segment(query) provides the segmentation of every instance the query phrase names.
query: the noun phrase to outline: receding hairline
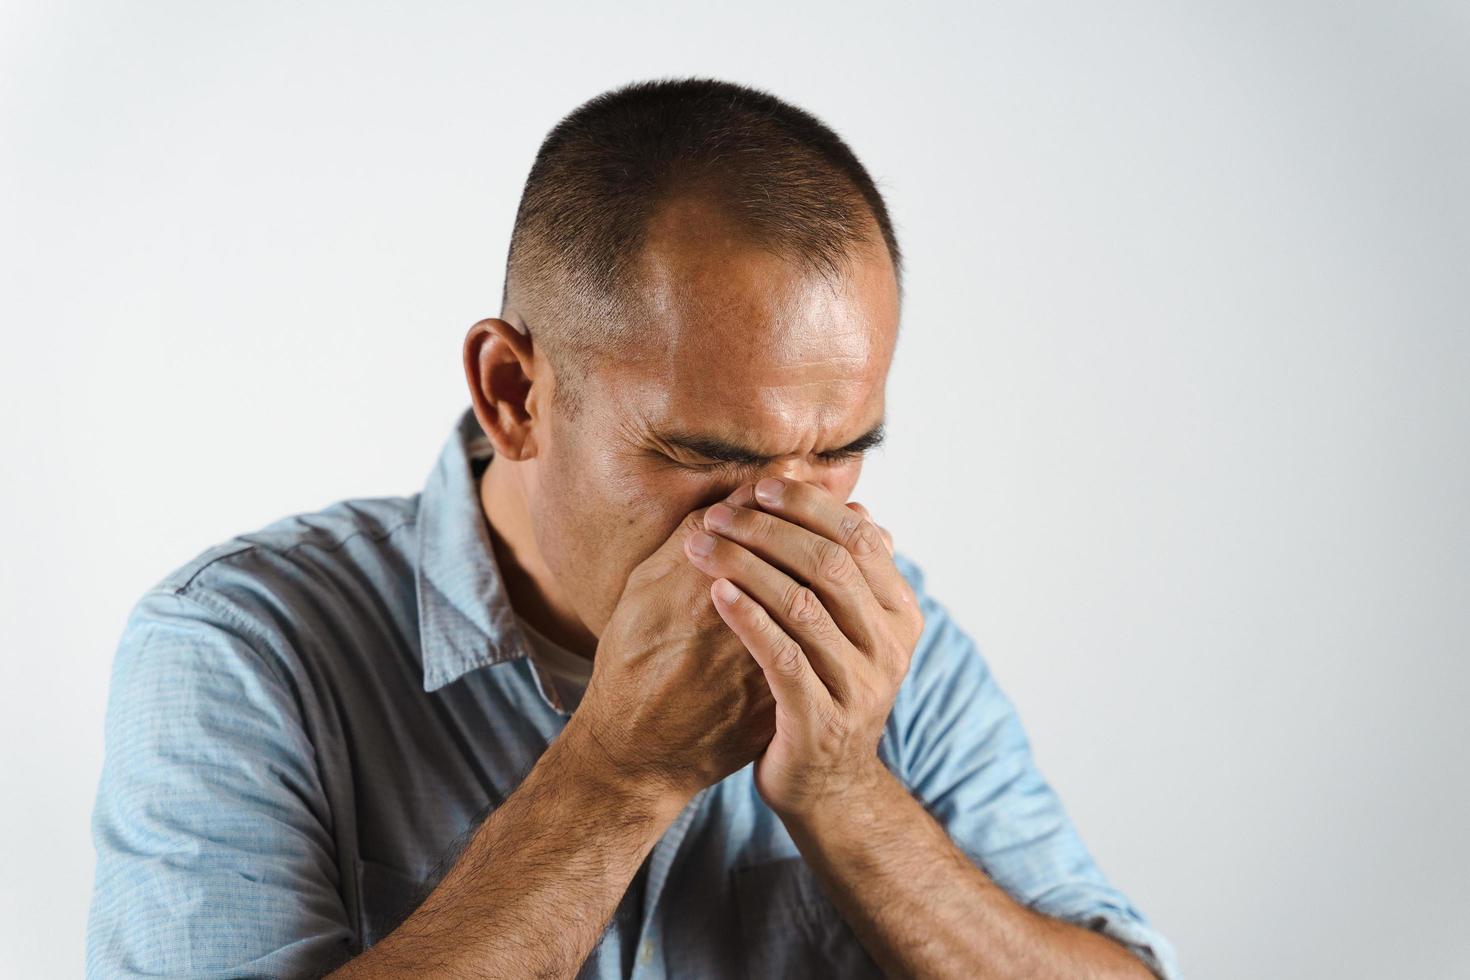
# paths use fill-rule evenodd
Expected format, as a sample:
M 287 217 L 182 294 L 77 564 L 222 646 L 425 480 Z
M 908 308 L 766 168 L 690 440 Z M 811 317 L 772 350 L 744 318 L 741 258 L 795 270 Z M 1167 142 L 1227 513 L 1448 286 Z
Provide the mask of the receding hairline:
M 546 137 L 528 176 L 508 253 L 501 315 L 513 310 L 546 341 L 543 345 L 558 374 L 568 374 L 568 390 L 577 384 L 596 358 L 623 354 L 638 343 L 650 227 L 682 201 L 707 202 L 726 217 L 722 227 L 740 241 L 831 278 L 845 276 L 867 247 L 884 247 L 901 306 L 902 257 L 885 202 L 868 172 L 843 140 L 817 117 L 764 91 L 715 79 L 685 78 L 630 83 L 590 99 L 559 122 Z

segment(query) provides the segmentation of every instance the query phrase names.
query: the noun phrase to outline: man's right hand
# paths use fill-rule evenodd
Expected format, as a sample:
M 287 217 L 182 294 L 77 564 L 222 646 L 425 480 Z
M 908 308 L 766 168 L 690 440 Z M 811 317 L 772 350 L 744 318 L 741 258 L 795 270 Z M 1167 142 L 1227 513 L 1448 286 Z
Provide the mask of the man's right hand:
M 581 968 L 637 870 L 676 815 L 697 792 L 753 761 L 774 736 L 774 702 L 759 666 L 712 606 L 709 578 L 683 552 L 685 538 L 702 528 L 705 507 L 687 516 L 665 542 L 633 570 L 599 642 L 591 679 L 574 716 L 513 793 L 488 816 L 440 882 L 413 913 L 386 938 L 332 974 L 333 980 L 413 975 L 571 976 Z M 746 484 L 726 499 L 738 504 L 753 500 L 753 484 Z
M 703 529 L 705 507 L 691 512 L 660 547 L 633 570 L 598 644 L 591 678 L 579 706 L 561 737 L 576 745 L 585 762 L 612 767 L 609 776 L 633 781 L 653 793 L 682 802 L 757 758 L 774 734 L 774 702 L 759 667 L 714 608 L 709 596 L 710 577 L 689 563 L 683 548 L 687 536 Z M 745 484 L 727 498 L 730 502 L 749 505 L 753 485 Z

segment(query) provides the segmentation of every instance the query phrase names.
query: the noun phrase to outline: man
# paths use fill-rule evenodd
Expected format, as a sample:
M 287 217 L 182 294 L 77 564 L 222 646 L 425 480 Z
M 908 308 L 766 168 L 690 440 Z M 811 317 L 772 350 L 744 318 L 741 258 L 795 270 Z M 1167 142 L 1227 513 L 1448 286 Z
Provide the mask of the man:
M 1032 760 L 1021 724 L 969 638 L 926 591 L 922 573 L 851 496 L 866 451 L 882 438 L 884 386 L 899 327 L 901 257 L 882 196 L 846 145 L 815 118 L 762 92 L 708 79 L 637 83 L 590 100 L 549 133 L 529 174 L 512 237 L 501 316 L 473 325 L 463 349 L 471 402 L 420 495 L 351 501 L 285 520 L 207 551 L 162 581 L 136 605 L 116 656 L 94 833 L 99 863 L 89 930 L 88 973 L 99 976 L 723 976 L 1172 977 L 1171 948 L 1100 874 Z

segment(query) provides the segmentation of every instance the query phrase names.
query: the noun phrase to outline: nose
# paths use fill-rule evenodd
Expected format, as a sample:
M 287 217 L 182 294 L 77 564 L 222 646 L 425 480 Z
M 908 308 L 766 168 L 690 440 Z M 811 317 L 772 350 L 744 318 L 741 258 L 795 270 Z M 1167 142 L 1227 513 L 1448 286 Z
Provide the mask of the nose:
M 711 504 L 717 501 L 730 499 L 740 494 L 742 498 L 739 503 L 749 505 L 751 500 L 750 488 L 762 479 L 769 477 L 779 478 L 791 482 L 809 482 L 820 483 L 821 479 L 816 467 L 801 459 L 774 460 L 763 467 L 745 472 L 738 482 L 723 483 L 709 500 Z
M 763 470 L 752 482 L 756 482 L 760 479 L 769 476 L 795 482 L 809 482 L 815 477 L 815 468 L 809 463 L 802 459 L 776 460 Z

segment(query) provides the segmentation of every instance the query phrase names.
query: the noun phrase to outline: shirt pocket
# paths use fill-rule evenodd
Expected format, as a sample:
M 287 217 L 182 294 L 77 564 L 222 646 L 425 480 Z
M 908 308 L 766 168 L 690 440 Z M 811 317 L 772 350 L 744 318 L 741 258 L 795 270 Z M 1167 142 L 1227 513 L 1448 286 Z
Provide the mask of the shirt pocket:
M 421 878 L 412 874 L 374 861 L 358 858 L 356 862 L 360 900 L 358 925 L 364 949 L 385 937 L 416 908 L 421 897 Z
M 791 977 L 875 978 L 884 976 L 837 910 L 823 894 L 814 873 L 799 856 L 736 869 L 735 882 L 742 933 L 746 975 L 752 980 Z

